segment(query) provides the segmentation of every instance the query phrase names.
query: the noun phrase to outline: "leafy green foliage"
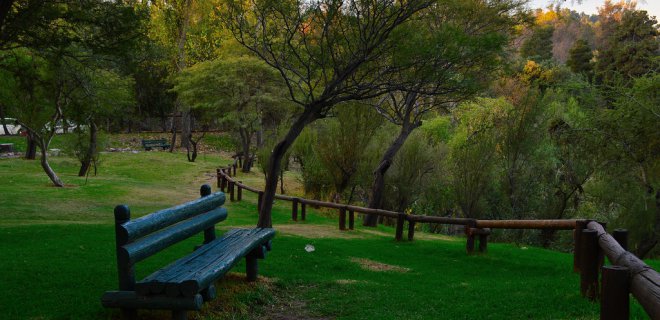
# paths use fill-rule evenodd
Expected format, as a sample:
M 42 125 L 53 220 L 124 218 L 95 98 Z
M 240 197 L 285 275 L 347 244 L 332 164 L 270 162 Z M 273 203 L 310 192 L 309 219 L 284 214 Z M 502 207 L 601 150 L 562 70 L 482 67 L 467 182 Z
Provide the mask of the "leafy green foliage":
M 576 41 L 572 48 L 570 49 L 569 53 L 569 57 L 566 64 L 574 73 L 581 74 L 590 79 L 593 73 L 593 67 L 592 63 L 593 55 L 591 48 L 586 40 L 581 39 Z
M 550 25 L 546 25 L 544 26 L 538 26 L 533 29 L 533 33 L 531 35 L 523 44 L 520 50 L 521 57 L 537 61 L 544 61 L 552 59 L 552 36 L 555 28 Z
M 625 10 L 622 15 L 620 22 L 616 24 L 613 31 L 608 39 L 609 46 L 601 49 L 596 66 L 597 80 L 606 85 L 615 85 L 618 81 L 628 82 L 633 78 L 639 77 L 651 72 L 660 72 L 660 63 L 658 59 L 660 39 L 658 37 L 657 21 L 648 15 L 647 11 Z

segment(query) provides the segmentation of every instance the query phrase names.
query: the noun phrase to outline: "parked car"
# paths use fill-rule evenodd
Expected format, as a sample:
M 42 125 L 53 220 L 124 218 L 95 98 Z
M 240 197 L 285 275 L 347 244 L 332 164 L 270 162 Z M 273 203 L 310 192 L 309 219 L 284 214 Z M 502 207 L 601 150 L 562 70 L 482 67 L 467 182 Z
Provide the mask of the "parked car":
M 20 133 L 21 127 L 20 125 L 16 123 L 16 119 L 10 118 L 5 118 L 1 120 L 3 120 L 6 127 L 8 131 L 9 135 L 16 135 Z M 6 133 L 4 129 L 0 123 L 0 135 L 6 135 Z

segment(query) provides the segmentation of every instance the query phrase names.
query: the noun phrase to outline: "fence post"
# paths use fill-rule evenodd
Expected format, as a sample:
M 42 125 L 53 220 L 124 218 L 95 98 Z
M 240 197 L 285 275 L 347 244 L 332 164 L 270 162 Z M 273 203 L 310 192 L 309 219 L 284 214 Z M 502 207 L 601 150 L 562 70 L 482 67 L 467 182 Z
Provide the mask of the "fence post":
M 467 254 L 472 254 L 474 253 L 475 241 L 475 237 L 472 229 L 476 227 L 476 223 L 470 223 L 465 226 L 466 240 L 466 250 Z
M 227 180 L 225 176 L 226 172 L 225 173 L 225 169 L 220 169 L 223 175 L 222 176 L 221 186 L 220 187 L 222 192 L 225 192 L 227 185 Z
M 298 219 L 298 205 L 299 199 L 297 198 L 293 198 L 292 203 L 292 219 L 293 221 L 297 221 Z
M 576 273 L 580 272 L 581 262 L 580 264 L 581 254 L 581 234 L 582 230 L 586 229 L 586 227 L 589 221 L 578 220 L 575 227 L 574 232 L 574 272 Z
M 346 230 L 346 207 L 341 207 L 339 213 L 339 229 L 342 230 Z
M 355 215 L 353 210 L 349 210 L 348 212 L 349 224 L 349 230 L 354 230 L 354 221 Z
M 237 167 L 236 163 L 233 163 L 232 167 L 233 169 L 233 176 L 236 176 L 237 174 Z
M 397 217 L 396 228 L 395 240 L 397 241 L 401 241 L 403 237 L 403 233 L 404 223 L 406 219 L 406 214 L 404 213 L 398 213 Z
M 238 156 L 237 159 L 238 157 L 238 163 L 241 168 L 243 167 L 242 162 L 242 156 Z
M 218 167 L 216 170 L 217 186 L 217 188 L 221 188 L 221 178 L 222 180 L 220 170 Z
M 413 220 L 409 218 L 408 221 L 408 241 L 413 241 L 414 237 L 415 227 L 416 222 Z
M 628 245 L 628 230 L 626 229 L 615 229 L 612 234 L 613 237 L 625 251 L 626 250 L 628 249 L 627 243 Z
M 487 251 L 488 237 L 490 233 L 490 229 L 486 228 L 487 229 L 480 229 L 479 240 L 479 252 L 484 253 L 488 252 Z
M 585 229 L 581 231 L 580 250 L 581 255 L 580 262 L 580 275 L 581 285 L 580 287 L 582 295 L 593 301 L 597 299 L 598 291 L 599 254 L 600 248 L 598 242 L 597 231 L 589 229 Z
M 630 284 L 629 269 L 622 266 L 603 266 L 602 269 L 600 316 L 600 320 L 618 320 L 629 319 L 629 298 Z
M 302 202 L 301 203 L 301 220 L 304 221 L 306 220 L 306 203 Z
M 228 190 L 229 188 L 230 197 L 230 201 L 235 201 L 234 185 L 235 185 L 234 181 L 229 181 Z
M 241 184 L 242 186 L 242 181 L 238 181 L 237 188 L 238 186 L 237 191 L 237 199 L 238 201 L 242 201 L 242 189 Z
M 261 211 L 263 199 L 264 193 L 263 191 L 259 191 L 258 194 L 258 205 L 257 203 L 258 209 L 259 214 Z

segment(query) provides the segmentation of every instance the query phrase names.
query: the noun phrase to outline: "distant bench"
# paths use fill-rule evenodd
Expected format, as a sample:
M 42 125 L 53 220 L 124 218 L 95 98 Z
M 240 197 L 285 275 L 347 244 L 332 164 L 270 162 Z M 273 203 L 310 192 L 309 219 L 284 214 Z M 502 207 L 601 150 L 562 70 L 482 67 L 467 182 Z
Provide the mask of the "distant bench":
M 146 149 L 144 150 L 149 151 L 155 148 L 161 148 L 164 150 L 170 148 L 170 144 L 164 139 L 152 139 L 154 140 L 143 139 L 142 142 L 142 146 Z
M 123 319 L 135 319 L 138 309 L 157 309 L 172 310 L 172 319 L 186 319 L 186 310 L 200 310 L 203 302 L 213 300 L 216 294 L 214 283 L 232 268 L 242 257 L 246 258 L 247 281 L 255 281 L 258 273 L 257 259 L 263 259 L 271 247 L 271 240 L 276 232 L 271 228 L 241 229 L 232 229 L 217 239 L 215 233 L 215 224 L 225 220 L 227 216 L 227 209 L 221 207 L 225 201 L 225 194 L 221 192 L 211 193 L 210 185 L 203 185 L 200 191 L 202 198 L 178 206 L 162 210 L 134 220 L 130 220 L 130 211 L 127 205 L 119 205 L 114 209 L 119 291 L 106 291 L 101 300 L 104 307 L 121 309 Z M 160 251 L 203 231 L 204 235 L 204 242 L 188 255 L 173 262 L 140 281 L 135 281 L 135 264 Z

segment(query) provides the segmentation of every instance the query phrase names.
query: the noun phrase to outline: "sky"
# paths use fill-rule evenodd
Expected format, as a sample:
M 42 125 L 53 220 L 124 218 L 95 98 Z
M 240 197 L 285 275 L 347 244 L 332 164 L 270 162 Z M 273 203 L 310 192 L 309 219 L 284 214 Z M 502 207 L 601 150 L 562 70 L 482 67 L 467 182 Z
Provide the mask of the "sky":
M 597 8 L 602 6 L 605 1 L 603 0 L 582 0 L 580 4 L 576 1 L 567 0 L 563 2 L 562 7 L 568 8 L 579 12 L 583 12 L 589 14 L 597 14 Z M 656 16 L 656 18 L 660 18 L 660 0 L 639 0 L 636 7 L 639 9 L 648 11 L 650 16 Z M 552 2 L 551 0 L 532 0 L 528 3 L 530 8 L 545 8 L 548 4 Z

